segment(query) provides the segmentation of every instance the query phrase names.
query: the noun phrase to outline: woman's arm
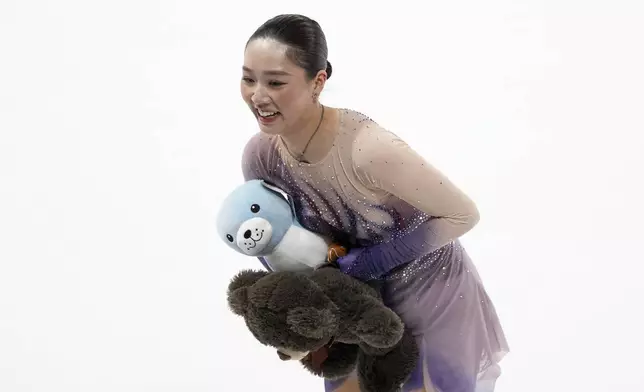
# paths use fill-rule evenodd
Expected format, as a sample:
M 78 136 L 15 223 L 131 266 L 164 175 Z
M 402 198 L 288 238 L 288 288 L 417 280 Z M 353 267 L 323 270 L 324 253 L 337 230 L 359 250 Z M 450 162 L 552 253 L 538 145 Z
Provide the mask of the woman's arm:
M 382 190 L 404 201 L 433 217 L 406 235 L 385 243 L 366 248 L 358 248 L 339 260 L 340 267 L 351 275 L 367 279 L 378 278 L 394 268 L 440 248 L 470 231 L 479 222 L 479 213 L 473 201 L 441 172 L 433 166 L 396 135 L 379 127 L 371 126 L 363 130 L 354 144 L 353 161 L 357 175 L 366 188 Z

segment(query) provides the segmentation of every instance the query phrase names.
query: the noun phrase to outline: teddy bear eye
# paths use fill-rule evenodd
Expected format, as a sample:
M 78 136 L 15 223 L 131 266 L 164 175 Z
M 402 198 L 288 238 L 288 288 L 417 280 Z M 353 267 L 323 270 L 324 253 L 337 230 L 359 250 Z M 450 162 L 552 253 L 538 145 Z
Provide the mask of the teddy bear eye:
M 257 204 L 252 204 L 250 210 L 251 208 L 251 212 L 256 213 L 260 211 L 260 206 Z
M 226 239 L 227 237 L 228 241 L 232 243 L 234 239 L 233 239 L 232 235 L 228 234 L 227 233 Z

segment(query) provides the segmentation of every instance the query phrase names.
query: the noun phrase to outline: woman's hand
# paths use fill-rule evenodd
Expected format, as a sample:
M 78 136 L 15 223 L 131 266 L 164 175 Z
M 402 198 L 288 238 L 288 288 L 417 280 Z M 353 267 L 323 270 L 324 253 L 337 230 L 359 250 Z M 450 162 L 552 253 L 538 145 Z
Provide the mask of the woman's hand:
M 336 263 L 342 272 L 351 275 L 351 271 L 353 271 L 358 265 L 362 261 L 360 257 L 362 255 L 366 248 L 352 248 L 343 256 L 337 258 Z
M 345 256 L 347 253 L 347 248 L 338 244 L 333 243 L 329 246 L 327 256 L 327 262 L 330 263 L 336 263 L 337 260 L 341 257 Z

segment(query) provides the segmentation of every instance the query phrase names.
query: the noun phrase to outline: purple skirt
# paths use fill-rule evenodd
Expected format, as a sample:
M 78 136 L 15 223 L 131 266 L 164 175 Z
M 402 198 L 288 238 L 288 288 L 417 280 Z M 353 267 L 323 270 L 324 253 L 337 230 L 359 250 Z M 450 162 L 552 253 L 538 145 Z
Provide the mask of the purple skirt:
M 432 253 L 413 261 L 384 278 L 383 292 L 385 303 L 395 311 L 416 336 L 421 352 L 417 367 L 403 388 L 403 392 L 422 390 L 429 392 L 493 392 L 496 379 L 500 374 L 499 360 L 510 350 L 495 309 L 483 286 L 479 274 L 460 242 L 456 241 Z M 325 380 L 325 391 L 334 392 L 346 379 Z

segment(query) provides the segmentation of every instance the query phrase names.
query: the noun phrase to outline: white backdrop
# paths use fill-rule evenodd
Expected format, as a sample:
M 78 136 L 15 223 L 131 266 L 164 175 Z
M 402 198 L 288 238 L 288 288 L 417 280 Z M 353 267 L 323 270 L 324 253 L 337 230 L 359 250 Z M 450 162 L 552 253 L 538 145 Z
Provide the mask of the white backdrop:
M 644 70 L 642 10 L 637 2 L 533 1 L 388 2 L 376 7 L 368 2 L 249 1 L 226 3 L 226 9 L 204 0 L 87 2 L 78 0 L 40 1 L 1 0 L 0 7 L 0 392 L 89 392 L 322 391 L 322 383 L 294 364 L 280 363 L 273 350 L 259 345 L 226 307 L 225 290 L 231 276 L 241 268 L 260 267 L 258 262 L 233 253 L 215 236 L 214 217 L 224 195 L 241 181 L 240 154 L 245 141 L 258 129 L 238 93 L 245 39 L 266 19 L 282 12 L 304 13 L 318 20 L 326 31 L 334 73 L 322 98 L 326 104 L 360 110 L 403 137 L 467 191 L 478 203 L 483 221 L 463 240 L 482 275 L 504 323 L 513 352 L 506 359 L 497 392 L 644 391 L 641 359 L 643 350 L 642 223 Z

